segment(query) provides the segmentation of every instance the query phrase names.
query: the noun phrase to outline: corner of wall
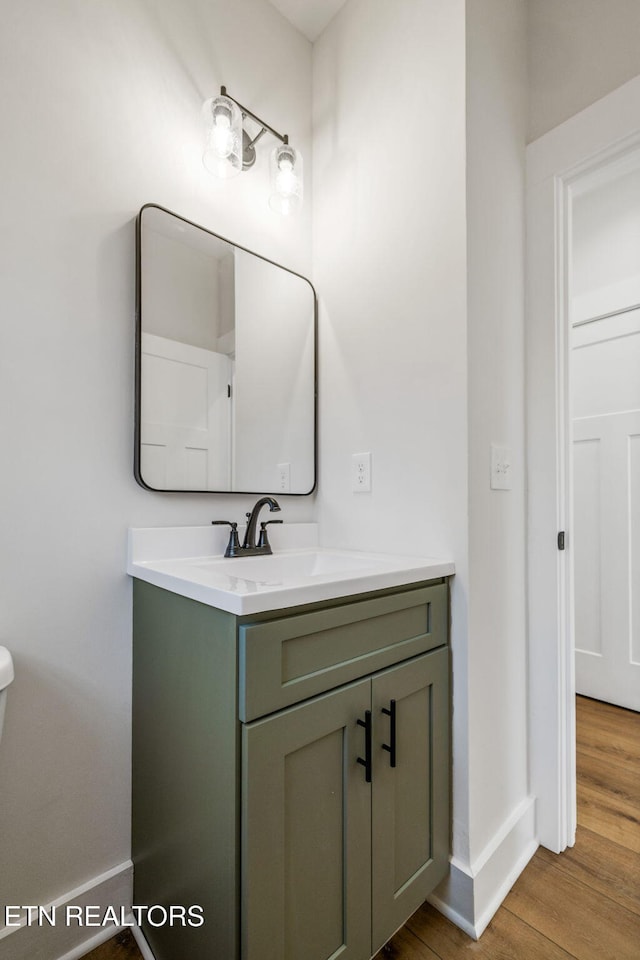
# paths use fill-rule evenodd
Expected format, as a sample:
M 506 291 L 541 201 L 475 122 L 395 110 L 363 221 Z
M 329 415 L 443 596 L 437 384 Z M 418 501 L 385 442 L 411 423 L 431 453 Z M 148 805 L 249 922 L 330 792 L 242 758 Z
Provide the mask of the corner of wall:
M 428 899 L 430 903 L 457 926 L 475 940 L 479 939 L 515 882 L 534 854 L 538 846 L 535 831 L 535 798 L 528 797 L 520 803 L 506 820 L 473 864 L 465 864 L 455 858 L 451 859 L 450 872 Z

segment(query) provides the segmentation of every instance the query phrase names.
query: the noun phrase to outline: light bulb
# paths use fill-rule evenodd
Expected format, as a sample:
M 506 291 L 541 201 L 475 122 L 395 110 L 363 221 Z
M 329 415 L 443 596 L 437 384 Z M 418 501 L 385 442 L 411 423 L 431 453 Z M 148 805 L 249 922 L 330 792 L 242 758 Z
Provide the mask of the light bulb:
M 214 123 L 211 136 L 211 142 L 216 155 L 221 159 L 227 159 L 233 152 L 235 144 L 235 138 L 231 126 L 230 118 L 228 116 L 220 115 L 214 118 Z
M 206 127 L 206 138 L 203 162 L 206 168 L 220 178 L 228 179 L 242 172 L 242 115 L 237 105 L 229 97 L 221 96 L 204 102 L 203 110 Z
M 271 193 L 269 201 L 271 208 L 284 215 L 289 215 L 301 207 L 303 195 L 302 166 L 302 158 L 299 152 L 286 143 L 274 149 L 271 159 Z

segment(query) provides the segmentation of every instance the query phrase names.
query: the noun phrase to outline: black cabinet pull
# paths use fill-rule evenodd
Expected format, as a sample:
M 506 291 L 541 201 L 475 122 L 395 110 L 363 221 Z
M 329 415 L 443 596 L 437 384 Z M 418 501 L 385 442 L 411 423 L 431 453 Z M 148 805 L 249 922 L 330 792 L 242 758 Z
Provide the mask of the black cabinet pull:
M 357 724 L 365 728 L 365 758 L 358 757 L 357 762 L 365 767 L 365 780 L 368 784 L 372 782 L 372 715 L 371 710 L 365 710 L 365 720 L 358 719 Z
M 388 751 L 390 755 L 390 759 L 389 764 L 391 768 L 396 768 L 396 700 L 391 698 L 389 709 L 382 708 L 381 712 L 390 717 L 390 744 L 382 744 L 382 749 Z

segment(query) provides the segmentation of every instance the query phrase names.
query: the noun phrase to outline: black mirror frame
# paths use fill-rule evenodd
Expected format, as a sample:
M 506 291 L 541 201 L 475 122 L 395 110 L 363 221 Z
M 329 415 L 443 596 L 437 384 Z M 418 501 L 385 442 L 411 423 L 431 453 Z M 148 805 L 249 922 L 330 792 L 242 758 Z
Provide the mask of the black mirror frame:
M 314 286 L 306 277 L 292 270 L 179 215 L 156 203 L 146 203 L 141 208 L 136 218 L 136 300 L 135 323 L 135 415 L 134 438 L 134 477 L 138 484 L 147 491 L 161 493 L 231 495 L 254 495 L 265 494 L 276 496 L 309 496 L 316 491 L 318 479 L 318 300 Z M 313 374 L 314 378 L 313 391 L 314 408 L 313 421 L 313 483 L 310 490 L 302 493 L 282 493 L 282 491 L 266 490 L 229 491 L 160 489 L 149 486 L 142 478 L 140 459 L 141 437 L 141 372 L 142 350 L 142 287 L 141 252 L 142 216 L 145 210 L 152 208 L 168 214 L 185 223 L 287 272 L 305 281 L 312 290 L 314 310 L 313 323 Z

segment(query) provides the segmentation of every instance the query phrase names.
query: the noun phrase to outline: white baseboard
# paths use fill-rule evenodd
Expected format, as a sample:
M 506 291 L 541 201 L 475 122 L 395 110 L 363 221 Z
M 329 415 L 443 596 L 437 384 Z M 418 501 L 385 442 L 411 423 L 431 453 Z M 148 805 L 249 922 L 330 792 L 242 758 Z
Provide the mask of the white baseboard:
M 89 952 L 112 938 L 117 934 L 118 930 L 113 927 L 106 927 L 102 932 L 86 941 L 63 956 L 58 960 L 81 960 Z M 125 917 L 144 960 L 155 960 L 155 957 L 141 929 L 135 920 L 133 914 L 129 914 Z
M 467 866 L 452 857 L 449 874 L 427 900 L 439 911 L 475 940 L 479 939 L 516 880 L 535 852 L 538 846 L 535 830 L 535 798 L 529 797 L 520 803 L 503 824 L 473 864 Z
M 149 946 L 141 928 L 136 924 L 132 929 L 133 934 L 144 960 L 155 960 L 154 954 Z
M 535 798 L 526 798 L 513 812 L 473 864 L 469 867 L 452 858 L 449 874 L 429 898 L 429 902 L 471 937 L 477 941 L 538 846 L 535 836 Z M 20 927 L 6 927 L 0 931 L 0 952 L 3 960 L 79 960 L 83 955 L 115 935 L 118 928 L 109 925 L 103 928 L 68 926 L 61 923 L 28 926 L 24 921 Z M 133 863 L 127 861 L 47 905 L 47 911 L 54 907 L 59 915 L 63 915 L 67 905 L 98 906 L 103 911 L 110 906 L 130 910 L 132 897 Z M 135 925 L 129 912 L 128 921 L 145 960 L 155 960 L 140 928 Z
M 52 926 L 46 922 L 29 926 L 24 918 L 19 926 L 8 926 L 0 930 L 0 954 L 4 960 L 77 960 L 116 934 L 119 929 L 113 925 L 98 928 L 94 927 L 78 926 L 75 922 L 68 926 L 63 922 L 67 905 L 80 907 L 91 906 L 99 907 L 102 914 L 107 907 L 124 908 L 130 912 L 132 899 L 133 863 L 129 860 L 98 876 L 80 887 L 66 893 L 52 903 L 43 905 L 48 912 L 55 911 L 56 923 Z

